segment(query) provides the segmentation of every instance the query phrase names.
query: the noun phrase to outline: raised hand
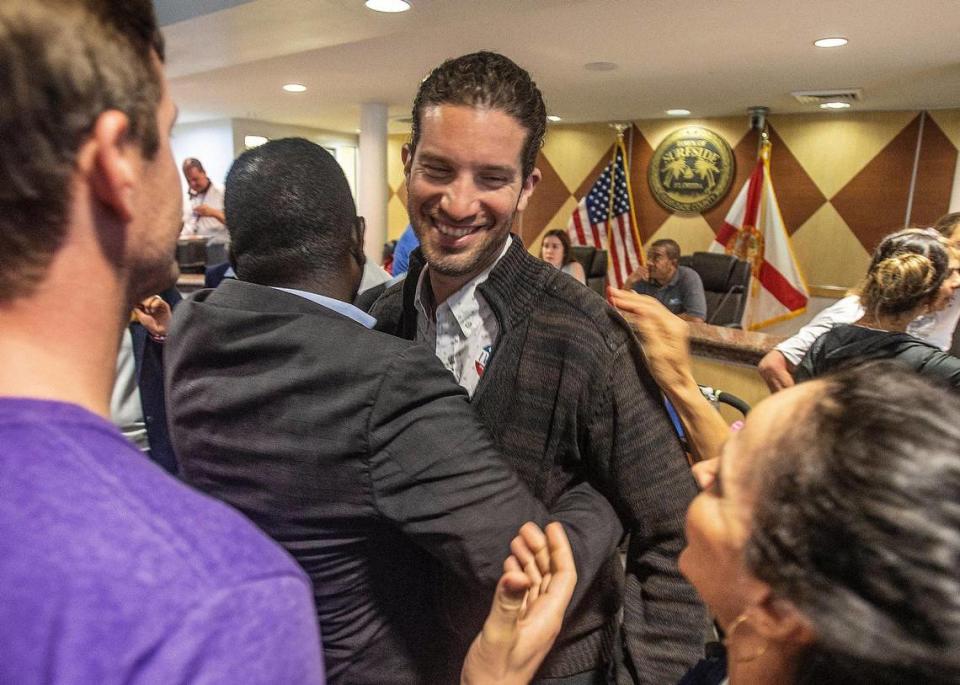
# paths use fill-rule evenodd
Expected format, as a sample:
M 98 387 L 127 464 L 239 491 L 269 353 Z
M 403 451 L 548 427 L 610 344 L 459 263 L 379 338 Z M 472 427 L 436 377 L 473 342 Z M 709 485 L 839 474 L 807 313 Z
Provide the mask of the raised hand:
M 558 635 L 562 624 L 563 616 L 572 596 L 577 580 L 576 568 L 568 540 L 560 523 L 551 523 L 546 528 L 546 536 L 535 524 L 527 522 L 520 530 L 519 534 L 511 543 L 511 556 L 504 561 L 504 572 L 497 586 L 491 610 L 481 632 L 474 641 L 467 655 L 461 677 L 462 685 L 518 685 L 530 682 Z

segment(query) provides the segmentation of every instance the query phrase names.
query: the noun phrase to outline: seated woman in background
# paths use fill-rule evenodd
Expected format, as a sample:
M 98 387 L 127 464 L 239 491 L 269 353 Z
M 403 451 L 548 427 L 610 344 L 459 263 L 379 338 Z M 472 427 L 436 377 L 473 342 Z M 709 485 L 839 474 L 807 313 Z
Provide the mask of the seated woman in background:
M 890 361 L 873 362 L 786 389 L 756 405 L 741 431 L 731 437 L 718 413 L 693 387 L 685 325 L 651 298 L 611 288 L 611 301 L 624 312 L 633 315 L 651 370 L 683 416 L 687 430 L 706 456 L 721 455 L 693 467 L 702 489 L 687 512 L 687 545 L 679 559 L 680 569 L 698 591 L 725 632 L 729 685 L 960 683 L 960 451 L 960 398 L 931 384 L 912 371 Z M 681 680 L 682 685 L 714 685 L 725 679 L 723 660 L 703 661 Z
M 541 259 L 571 276 L 581 283 L 586 284 L 586 276 L 582 265 L 572 257 L 570 241 L 566 231 L 559 229 L 554 229 L 547 232 L 544 236 L 541 248 Z
M 795 374 L 797 382 L 817 376 L 839 367 L 874 359 L 893 359 L 923 374 L 940 379 L 960 390 L 960 359 L 945 353 L 933 345 L 907 333 L 907 326 L 917 317 L 944 309 L 950 302 L 960 283 L 958 258 L 951 245 L 931 229 L 908 229 L 892 234 L 884 239 L 875 251 L 865 278 L 860 287 L 860 301 L 865 313 L 855 324 L 838 325 L 822 335 L 816 340 L 798 366 Z

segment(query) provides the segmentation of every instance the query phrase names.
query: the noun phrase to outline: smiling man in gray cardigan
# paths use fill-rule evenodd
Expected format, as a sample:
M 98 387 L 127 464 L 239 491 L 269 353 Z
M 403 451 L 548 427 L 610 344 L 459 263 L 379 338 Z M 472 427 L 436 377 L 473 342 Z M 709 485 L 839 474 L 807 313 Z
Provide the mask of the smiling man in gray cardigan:
M 539 676 L 554 684 L 595 683 L 609 676 L 617 662 L 618 613 L 623 596 L 626 663 L 637 682 L 674 683 L 702 655 L 705 614 L 693 590 L 680 576 L 675 562 L 683 545 L 683 514 L 696 489 L 655 383 L 646 368 L 639 345 L 622 318 L 596 294 L 527 253 L 519 239 L 509 235 L 515 215 L 524 210 L 541 175 L 534 163 L 544 135 L 546 111 L 539 91 L 526 72 L 502 55 L 478 53 L 446 61 L 422 83 L 414 104 L 412 141 L 403 151 L 410 218 L 422 247 L 412 255 L 406 279 L 386 289 L 371 309 L 379 330 L 419 341 L 433 351 L 471 395 L 473 407 L 512 466 L 535 495 L 548 506 L 582 479 L 591 482 L 608 497 L 631 534 L 625 578 L 617 555 L 611 556 L 582 603 L 575 607 Z

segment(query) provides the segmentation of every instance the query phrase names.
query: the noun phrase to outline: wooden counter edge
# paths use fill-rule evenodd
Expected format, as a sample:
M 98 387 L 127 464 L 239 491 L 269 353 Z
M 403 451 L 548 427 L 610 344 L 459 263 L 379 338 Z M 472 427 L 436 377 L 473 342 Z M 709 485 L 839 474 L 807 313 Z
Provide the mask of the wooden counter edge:
M 786 338 L 782 336 L 777 336 L 755 331 L 747 331 L 701 323 L 689 323 L 691 355 L 722 362 L 727 362 L 751 366 L 755 366 L 766 353 Z M 635 315 L 623 314 L 636 333 Z

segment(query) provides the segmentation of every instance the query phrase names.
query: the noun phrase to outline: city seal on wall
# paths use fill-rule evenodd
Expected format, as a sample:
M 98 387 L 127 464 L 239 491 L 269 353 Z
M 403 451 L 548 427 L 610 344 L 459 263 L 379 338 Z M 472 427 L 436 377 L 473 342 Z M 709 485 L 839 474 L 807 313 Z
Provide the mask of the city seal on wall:
M 674 131 L 656 148 L 648 170 L 648 179 L 651 192 L 659 204 L 670 211 L 680 213 L 701 213 L 708 210 L 722 200 L 731 186 L 735 173 L 735 160 L 730 146 L 722 137 L 710 130 L 699 126 L 689 126 Z

